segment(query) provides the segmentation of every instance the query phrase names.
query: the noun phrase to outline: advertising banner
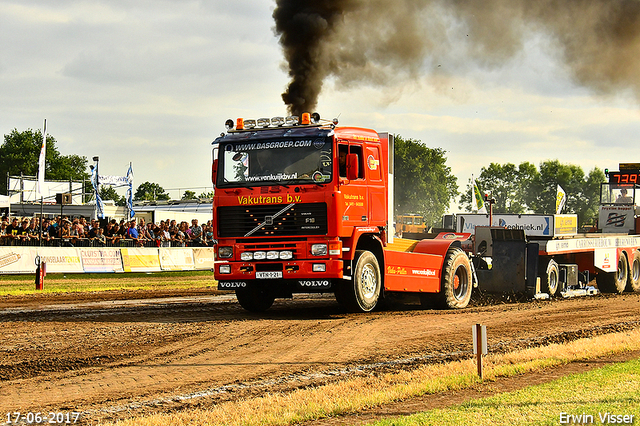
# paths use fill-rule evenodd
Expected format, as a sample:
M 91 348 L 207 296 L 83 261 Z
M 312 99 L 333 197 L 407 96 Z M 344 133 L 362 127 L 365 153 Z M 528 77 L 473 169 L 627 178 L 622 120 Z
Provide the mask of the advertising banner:
M 32 247 L 19 247 L 8 246 L 4 247 L 0 247 L 0 273 L 35 273 L 36 267 L 34 260 L 37 254 L 36 248 Z
M 84 272 L 80 255 L 77 248 L 49 247 L 39 247 L 36 252 L 40 255 L 41 261 L 46 262 L 47 273 L 79 273 Z
M 207 247 L 205 248 L 193 248 L 193 254 L 195 265 L 195 269 L 200 270 L 211 270 L 214 268 L 215 258 L 214 251 L 213 247 Z
M 551 237 L 555 235 L 572 235 L 577 233 L 577 215 L 573 215 L 569 214 L 565 215 L 507 214 L 494 214 L 492 226 L 502 227 L 508 229 L 521 229 L 525 231 L 525 235 L 529 237 Z M 465 233 L 467 232 L 474 233 L 476 226 L 489 226 L 489 214 L 461 214 L 456 216 L 456 231 Z
M 605 233 L 627 233 L 635 229 L 634 212 L 635 214 L 634 206 L 626 205 L 608 205 L 600 207 L 598 227 Z
M 159 261 L 158 248 L 121 248 L 123 267 L 125 272 L 160 272 L 161 270 Z
M 194 262 L 193 253 L 191 248 L 174 248 L 170 249 L 164 248 L 159 248 L 160 265 L 162 270 L 169 271 L 191 270 L 195 269 Z
M 573 235 L 577 234 L 578 222 L 577 215 L 565 214 L 567 215 L 556 214 L 558 215 L 554 215 L 554 235 Z
M 79 248 L 84 271 L 91 273 L 96 272 L 105 273 L 124 272 L 120 250 L 121 249 L 105 248 Z

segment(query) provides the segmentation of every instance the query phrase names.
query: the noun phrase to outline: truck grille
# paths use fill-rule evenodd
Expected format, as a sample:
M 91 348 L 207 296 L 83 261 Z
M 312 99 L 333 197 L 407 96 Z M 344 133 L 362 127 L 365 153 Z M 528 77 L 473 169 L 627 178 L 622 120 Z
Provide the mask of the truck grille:
M 241 238 L 249 233 L 254 237 L 269 237 L 299 235 L 327 235 L 327 203 L 308 203 L 306 204 L 295 204 L 275 218 L 272 217 L 287 207 L 287 204 L 275 205 L 242 206 L 222 207 L 217 207 L 219 237 L 230 237 Z M 264 226 L 252 233 L 252 231 L 265 221 L 268 222 Z

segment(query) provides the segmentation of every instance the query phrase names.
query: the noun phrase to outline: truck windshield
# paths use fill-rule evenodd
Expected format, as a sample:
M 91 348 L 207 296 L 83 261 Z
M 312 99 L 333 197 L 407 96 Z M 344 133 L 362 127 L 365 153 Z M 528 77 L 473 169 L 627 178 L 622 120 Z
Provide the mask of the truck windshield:
M 313 183 L 323 184 L 332 180 L 332 149 L 331 138 L 322 137 L 320 138 L 283 138 L 254 141 L 232 142 L 220 145 L 219 155 L 218 186 L 254 186 L 262 184 Z

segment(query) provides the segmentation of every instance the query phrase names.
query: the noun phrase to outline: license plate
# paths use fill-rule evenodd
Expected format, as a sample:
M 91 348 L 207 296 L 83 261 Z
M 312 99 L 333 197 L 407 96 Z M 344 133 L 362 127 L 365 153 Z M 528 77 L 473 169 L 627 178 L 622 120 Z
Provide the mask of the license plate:
M 269 271 L 265 272 L 256 272 L 256 278 L 259 279 L 279 279 L 283 277 L 283 275 L 282 271 Z

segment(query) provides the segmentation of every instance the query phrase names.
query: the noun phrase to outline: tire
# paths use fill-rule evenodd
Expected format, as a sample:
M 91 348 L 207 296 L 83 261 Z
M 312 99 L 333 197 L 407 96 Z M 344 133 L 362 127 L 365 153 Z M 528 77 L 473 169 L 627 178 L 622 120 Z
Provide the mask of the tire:
M 438 296 L 438 306 L 445 309 L 461 309 L 467 307 L 471 298 L 473 288 L 472 283 L 472 273 L 468 256 L 459 248 L 450 248 L 448 251 L 444 261 L 440 292 Z
M 238 301 L 243 308 L 249 312 L 260 313 L 265 311 L 273 305 L 275 297 L 274 293 L 266 285 L 258 285 L 249 281 L 246 287 L 236 289 L 235 293 Z
M 629 273 L 627 281 L 626 291 L 631 292 L 640 292 L 640 251 L 636 250 L 633 253 L 632 259 L 629 265 Z
M 627 285 L 627 279 L 629 272 L 628 262 L 625 254 L 621 253 L 618 260 L 618 267 L 616 272 L 609 273 L 601 272 L 596 276 L 596 280 L 598 288 L 602 293 L 623 293 Z
M 540 270 L 541 282 L 540 280 L 541 288 L 541 292 L 549 294 L 550 297 L 554 297 L 558 293 L 559 285 L 559 267 L 556 261 L 550 258 L 545 268 L 543 262 L 543 269 Z
M 341 282 L 336 290 L 336 299 L 348 312 L 369 312 L 376 308 L 382 291 L 382 280 L 378 261 L 374 254 L 368 251 L 356 250 L 355 265 L 352 280 Z

